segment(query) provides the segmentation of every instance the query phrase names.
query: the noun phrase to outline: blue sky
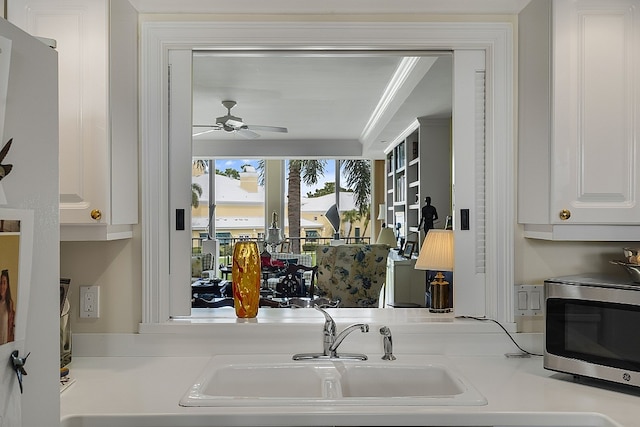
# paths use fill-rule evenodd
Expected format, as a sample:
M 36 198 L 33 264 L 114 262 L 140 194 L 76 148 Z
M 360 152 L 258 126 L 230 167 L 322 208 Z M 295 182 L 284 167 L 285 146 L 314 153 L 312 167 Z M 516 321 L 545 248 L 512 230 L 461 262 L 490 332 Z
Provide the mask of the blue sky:
M 326 182 L 335 182 L 335 160 L 328 160 L 325 169 L 326 169 L 324 177 L 319 178 L 319 183 L 311 187 L 310 187 L 302 183 L 301 190 L 301 194 L 305 195 L 309 192 L 313 192 L 319 188 L 323 188 Z M 240 171 L 242 165 L 249 164 L 257 168 L 258 163 L 258 159 L 218 159 L 216 162 L 216 168 L 223 171 L 228 168 L 232 168 Z M 344 176 L 341 177 L 342 183 L 342 187 L 344 187 Z M 285 181 L 285 187 L 287 184 Z

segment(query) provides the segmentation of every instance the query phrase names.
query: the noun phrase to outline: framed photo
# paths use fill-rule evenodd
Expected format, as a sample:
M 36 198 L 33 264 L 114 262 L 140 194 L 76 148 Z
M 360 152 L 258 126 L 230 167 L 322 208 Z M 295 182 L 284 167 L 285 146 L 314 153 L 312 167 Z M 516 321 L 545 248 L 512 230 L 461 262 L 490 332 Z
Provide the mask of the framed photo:
M 412 255 L 414 250 L 415 244 L 415 242 L 409 241 L 410 242 L 406 242 L 403 252 L 403 256 L 407 258 L 411 258 Z
M 31 277 L 33 242 L 33 230 L 34 216 L 31 210 L 8 209 L 0 208 L 0 303 L 4 304 L 6 315 L 0 318 L 0 345 L 10 342 L 24 340 L 26 332 L 26 325 Z
M 288 241 L 284 241 L 286 242 L 282 242 L 281 245 L 280 252 L 283 253 L 289 253 L 290 251 L 290 242 Z

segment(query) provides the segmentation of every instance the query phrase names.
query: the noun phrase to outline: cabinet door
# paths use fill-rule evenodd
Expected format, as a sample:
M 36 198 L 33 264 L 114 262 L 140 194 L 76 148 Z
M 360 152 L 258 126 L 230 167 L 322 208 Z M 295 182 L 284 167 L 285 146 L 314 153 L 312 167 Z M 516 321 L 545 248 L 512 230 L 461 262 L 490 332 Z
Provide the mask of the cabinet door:
M 553 145 L 551 223 L 602 224 L 639 224 L 640 210 L 637 169 L 640 159 L 638 135 L 640 119 L 640 20 L 637 12 L 638 0 L 613 0 L 609 1 L 555 1 L 553 12 L 553 127 L 552 131 Z
M 107 13 L 105 0 L 56 1 L 52 0 L 12 0 L 11 20 L 31 34 L 56 40 L 59 59 L 59 79 L 60 159 L 60 223 L 87 224 L 108 221 L 109 210 L 105 203 L 108 199 L 108 167 L 110 158 L 107 146 L 108 129 L 107 116 Z M 103 216 L 99 221 L 90 217 L 93 209 L 99 209 Z
M 137 223 L 138 201 L 137 13 L 127 0 L 10 0 L 9 15 L 15 24 L 31 34 L 56 40 L 59 61 L 59 122 L 60 208 L 61 240 L 108 240 L 132 237 L 132 224 Z

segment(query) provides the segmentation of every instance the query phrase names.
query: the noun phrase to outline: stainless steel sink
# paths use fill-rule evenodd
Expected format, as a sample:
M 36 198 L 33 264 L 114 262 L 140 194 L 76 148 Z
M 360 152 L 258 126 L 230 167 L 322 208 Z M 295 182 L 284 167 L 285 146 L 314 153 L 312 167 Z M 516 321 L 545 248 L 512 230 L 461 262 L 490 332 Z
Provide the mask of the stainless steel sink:
M 291 361 L 290 356 L 282 355 L 241 356 L 217 356 L 212 358 L 201 375 L 179 402 L 183 406 L 244 406 L 328 404 L 336 405 L 485 405 L 488 401 L 460 375 L 446 358 L 439 356 L 425 356 L 418 361 L 403 362 L 401 356 L 395 361 L 310 360 L 306 361 Z

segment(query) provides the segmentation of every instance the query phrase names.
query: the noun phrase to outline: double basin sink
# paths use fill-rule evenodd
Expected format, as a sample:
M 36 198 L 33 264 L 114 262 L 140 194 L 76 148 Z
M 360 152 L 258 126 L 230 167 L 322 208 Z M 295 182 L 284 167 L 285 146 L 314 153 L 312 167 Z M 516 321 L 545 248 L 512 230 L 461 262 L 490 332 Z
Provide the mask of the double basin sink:
M 404 361 L 399 357 L 396 361 L 374 360 L 365 361 L 334 359 L 295 361 L 285 355 L 235 356 L 226 355 L 213 357 L 197 380 L 180 400 L 180 406 L 245 406 L 326 404 L 331 405 L 486 405 L 486 399 L 458 373 L 444 356 L 407 357 Z

